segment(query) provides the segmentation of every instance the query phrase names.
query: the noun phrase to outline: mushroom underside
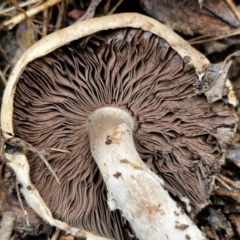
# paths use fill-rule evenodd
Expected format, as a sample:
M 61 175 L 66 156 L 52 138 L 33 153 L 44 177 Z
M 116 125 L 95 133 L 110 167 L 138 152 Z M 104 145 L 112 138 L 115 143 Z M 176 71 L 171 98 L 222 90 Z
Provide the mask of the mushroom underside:
M 27 156 L 30 166 L 30 174 L 31 180 L 52 212 L 54 217 L 72 226 L 85 229 L 97 235 L 119 240 L 130 238 L 131 228 L 118 210 L 110 211 L 107 204 L 107 191 L 100 172 L 91 154 L 86 126 L 86 121 L 93 111 L 105 106 L 110 106 L 123 109 L 131 115 L 134 121 L 134 140 L 136 148 L 144 162 L 158 175 L 164 180 L 164 187 L 174 195 L 187 197 L 193 204 L 201 204 L 206 202 L 209 197 L 213 173 L 218 171 L 223 159 L 223 154 L 215 136 L 217 129 L 226 127 L 233 131 L 235 122 L 231 106 L 222 100 L 212 103 L 208 103 L 204 95 L 197 95 L 194 84 L 199 80 L 193 68 L 185 63 L 176 51 L 172 49 L 166 41 L 149 32 L 138 29 L 127 28 L 100 32 L 73 42 L 56 50 L 51 53 L 28 64 L 18 81 L 14 99 L 14 107 L 13 122 L 15 136 L 23 139 L 38 148 L 54 148 L 71 151 L 69 153 L 55 152 L 46 157 L 60 180 L 60 185 L 38 156 L 29 152 Z

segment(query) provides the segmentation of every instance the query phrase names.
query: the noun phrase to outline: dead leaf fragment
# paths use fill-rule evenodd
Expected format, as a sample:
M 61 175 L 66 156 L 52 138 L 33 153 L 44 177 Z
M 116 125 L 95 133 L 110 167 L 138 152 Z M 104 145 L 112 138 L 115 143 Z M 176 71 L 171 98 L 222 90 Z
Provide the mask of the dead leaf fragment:
M 173 29 L 188 35 L 194 36 L 196 33 L 201 35 L 198 40 L 202 37 L 210 37 L 217 36 L 223 34 L 222 39 L 229 32 L 232 30 L 237 30 L 240 26 L 239 11 L 232 1 L 228 0 L 229 1 L 218 0 L 214 1 L 210 0 L 201 0 L 197 1 L 189 0 L 182 0 L 184 1 L 174 0 L 169 1 L 163 0 L 140 0 L 140 3 L 143 9 L 146 13 L 164 23 Z M 234 38 L 235 43 L 240 41 L 239 36 Z M 233 43 L 233 39 L 231 39 L 231 43 Z

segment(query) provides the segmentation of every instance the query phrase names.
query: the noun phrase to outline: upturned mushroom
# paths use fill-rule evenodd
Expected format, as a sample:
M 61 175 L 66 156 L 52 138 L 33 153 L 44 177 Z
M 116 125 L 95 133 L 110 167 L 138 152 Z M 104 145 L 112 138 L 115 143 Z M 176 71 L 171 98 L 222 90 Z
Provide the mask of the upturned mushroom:
M 74 235 L 89 237 L 93 234 L 104 238 L 121 240 L 126 239 L 157 239 L 205 239 L 201 232 L 169 195 L 166 189 L 173 195 L 186 199 L 194 204 L 204 204 L 208 201 L 213 173 L 218 171 L 225 155 L 224 149 L 231 140 L 236 123 L 233 107 L 228 103 L 223 80 L 220 88 L 222 92 L 214 96 L 211 91 L 214 86 L 219 86 L 219 79 L 211 77 L 211 65 L 208 60 L 177 35 L 159 22 L 148 17 L 137 14 L 126 13 L 84 21 L 52 34 L 39 41 L 25 53 L 14 68 L 4 93 L 1 116 L 1 127 L 6 141 L 10 142 L 14 139 L 19 138 L 40 149 L 62 149 L 70 152 L 54 152 L 46 157 L 60 183 L 41 159 L 34 153 L 28 152 L 23 154 L 19 149 L 15 154 L 6 153 L 8 164 L 15 172 L 17 180 L 22 184 L 21 191 L 29 205 L 47 222 Z

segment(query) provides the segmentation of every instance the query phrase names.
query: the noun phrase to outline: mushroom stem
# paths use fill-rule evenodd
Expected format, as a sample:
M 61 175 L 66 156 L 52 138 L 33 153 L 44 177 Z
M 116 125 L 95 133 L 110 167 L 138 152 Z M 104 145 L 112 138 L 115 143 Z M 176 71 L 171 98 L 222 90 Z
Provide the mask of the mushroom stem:
M 128 113 L 121 109 L 113 107 L 105 107 L 97 110 L 92 113 L 88 120 L 87 126 L 90 142 L 91 152 L 102 174 L 103 178 L 108 190 L 108 204 L 111 210 L 120 209 L 124 217 L 128 220 L 139 239 L 149 239 L 150 235 L 152 240 L 167 239 L 205 239 L 199 229 L 171 198 L 168 193 L 163 187 L 163 180 L 149 170 L 145 164 L 141 159 L 135 147 L 132 134 L 134 125 L 133 119 Z

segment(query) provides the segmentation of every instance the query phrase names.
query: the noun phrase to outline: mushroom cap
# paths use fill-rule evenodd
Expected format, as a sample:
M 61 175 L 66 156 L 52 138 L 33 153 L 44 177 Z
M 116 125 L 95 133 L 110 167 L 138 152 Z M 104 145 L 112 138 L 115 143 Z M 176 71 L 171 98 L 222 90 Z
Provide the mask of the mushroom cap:
M 236 121 L 232 107 L 221 99 L 212 103 L 208 103 L 205 95 L 196 94 L 197 90 L 195 85 L 207 69 L 208 61 L 177 36 L 152 19 L 136 14 L 122 14 L 115 16 L 92 20 L 81 24 L 88 28 L 92 24 L 98 27 L 90 33 L 81 36 L 77 39 L 73 38 L 41 56 L 26 58 L 23 67 L 20 62 L 15 71 L 15 80 L 11 80 L 5 94 L 2 111 L 8 106 L 14 106 L 9 121 L 2 122 L 3 132 L 11 133 L 38 148 L 49 148 L 68 149 L 70 153 L 55 152 L 46 157 L 60 180 L 60 186 L 38 156 L 32 153 L 26 154 L 30 167 L 30 178 L 55 218 L 65 222 L 72 226 L 109 238 L 118 239 L 127 239 L 127 231 L 131 232 L 131 228 L 119 211 L 110 211 L 107 204 L 107 191 L 100 173 L 94 160 L 91 155 L 86 127 L 86 122 L 92 111 L 105 106 L 115 106 L 128 112 L 134 119 L 134 139 L 137 151 L 150 168 L 164 180 L 166 189 L 175 195 L 187 197 L 192 203 L 199 204 L 205 203 L 209 199 L 212 174 L 218 170 L 224 158 L 224 154 L 216 136 L 219 129 L 227 129 L 230 133 L 234 131 Z M 103 25 L 115 19 L 115 26 L 107 27 Z M 162 28 L 159 34 L 153 29 Z M 166 37 L 161 31 L 165 29 Z M 139 26 L 140 21 L 145 23 Z

